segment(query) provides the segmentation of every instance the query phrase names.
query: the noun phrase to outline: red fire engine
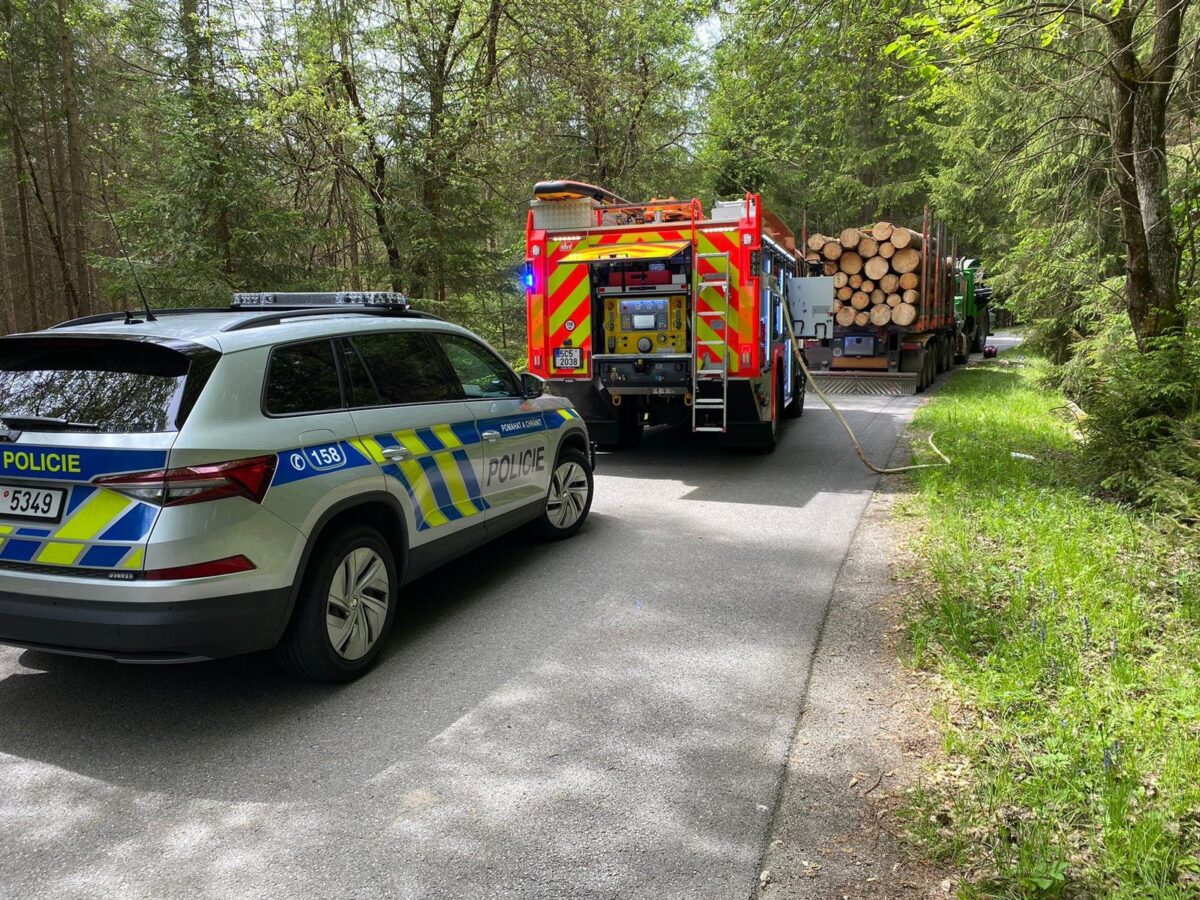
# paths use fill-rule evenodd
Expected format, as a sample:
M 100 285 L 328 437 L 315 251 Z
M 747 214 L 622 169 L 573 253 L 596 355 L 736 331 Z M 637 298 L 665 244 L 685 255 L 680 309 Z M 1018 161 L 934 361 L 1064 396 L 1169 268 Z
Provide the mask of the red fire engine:
M 725 444 L 774 450 L 781 418 L 801 415 L 805 383 L 789 347 L 788 285 L 801 267 L 792 232 L 752 193 L 737 201 L 716 202 L 706 215 L 700 201 L 654 200 L 634 205 L 598 187 L 572 182 L 543 182 L 536 185 L 527 224 L 525 283 L 527 295 L 530 370 L 547 380 L 550 391 L 570 398 L 601 445 L 628 447 L 639 442 L 644 424 L 690 424 L 693 431 L 722 433 Z

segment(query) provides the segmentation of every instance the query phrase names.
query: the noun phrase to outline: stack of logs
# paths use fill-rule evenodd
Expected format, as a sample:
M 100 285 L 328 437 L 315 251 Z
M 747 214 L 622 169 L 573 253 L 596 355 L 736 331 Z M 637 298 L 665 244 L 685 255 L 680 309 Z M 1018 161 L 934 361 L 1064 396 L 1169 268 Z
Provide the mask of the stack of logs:
M 872 324 L 880 327 L 891 323 L 907 327 L 918 319 L 921 294 L 920 276 L 922 236 L 917 232 L 885 222 L 879 222 L 867 229 L 847 228 L 836 237 L 814 234 L 807 241 L 807 259 L 811 262 L 823 261 L 824 274 L 833 276 L 836 296 L 833 313 L 839 326 Z

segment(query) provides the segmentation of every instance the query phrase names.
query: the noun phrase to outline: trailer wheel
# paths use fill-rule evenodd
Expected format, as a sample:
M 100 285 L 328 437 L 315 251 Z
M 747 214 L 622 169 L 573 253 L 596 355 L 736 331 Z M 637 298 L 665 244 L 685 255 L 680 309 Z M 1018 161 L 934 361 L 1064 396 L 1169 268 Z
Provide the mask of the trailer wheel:
M 929 383 L 928 378 L 928 364 L 927 366 L 928 354 L 926 349 L 918 352 L 919 363 L 915 370 L 918 375 L 916 393 L 923 393 Z
M 982 353 L 986 344 L 986 338 L 990 330 L 990 310 L 987 306 L 980 308 L 976 323 L 976 327 L 971 346 L 971 352 Z
M 936 361 L 936 373 L 940 374 L 948 370 L 951 364 L 950 359 L 950 350 L 948 340 L 943 336 L 938 338 Z

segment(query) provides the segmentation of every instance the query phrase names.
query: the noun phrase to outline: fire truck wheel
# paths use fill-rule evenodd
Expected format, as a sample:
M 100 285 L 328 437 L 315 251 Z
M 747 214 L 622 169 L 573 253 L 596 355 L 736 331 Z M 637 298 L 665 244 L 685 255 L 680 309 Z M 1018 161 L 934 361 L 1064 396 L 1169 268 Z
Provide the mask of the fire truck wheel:
M 616 449 L 630 449 L 637 446 L 641 440 L 644 426 L 642 414 L 635 399 L 630 399 L 617 408 L 617 434 Z
M 563 448 L 560 452 L 553 471 L 545 505 L 541 514 L 532 524 L 537 535 L 548 541 L 561 540 L 572 536 L 580 529 L 589 512 L 593 495 L 593 474 L 587 455 L 575 448 Z
M 804 406 L 806 383 L 804 375 L 798 369 L 793 374 L 793 401 L 784 408 L 784 417 L 791 419 L 798 418 L 802 415 Z

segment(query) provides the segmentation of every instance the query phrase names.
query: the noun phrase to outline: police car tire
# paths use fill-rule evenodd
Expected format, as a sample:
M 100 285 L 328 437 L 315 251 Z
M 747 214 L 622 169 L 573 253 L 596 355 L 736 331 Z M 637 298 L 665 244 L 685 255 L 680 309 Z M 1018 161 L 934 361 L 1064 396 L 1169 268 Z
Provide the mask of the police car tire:
M 357 678 L 373 667 L 393 627 L 397 605 L 398 572 L 392 550 L 381 534 L 371 526 L 357 526 L 337 534 L 316 548 L 305 572 L 291 621 L 276 650 L 276 657 L 285 669 L 297 677 L 310 681 L 328 683 L 347 683 Z M 359 547 L 370 549 L 382 559 L 387 569 L 390 596 L 384 624 L 373 646 L 360 659 L 348 660 L 338 655 L 330 642 L 326 622 L 326 612 L 331 581 L 336 570 L 351 552 Z
M 588 494 L 583 510 L 573 523 L 564 528 L 559 527 L 550 519 L 548 507 L 550 498 L 548 490 L 547 499 L 538 518 L 532 523 L 535 534 L 544 540 L 553 541 L 560 540 L 573 536 L 582 526 L 588 515 L 594 495 L 594 482 L 592 469 L 587 454 L 574 448 L 568 447 L 561 449 L 551 477 L 564 464 L 570 462 L 581 467 L 586 477 Z

